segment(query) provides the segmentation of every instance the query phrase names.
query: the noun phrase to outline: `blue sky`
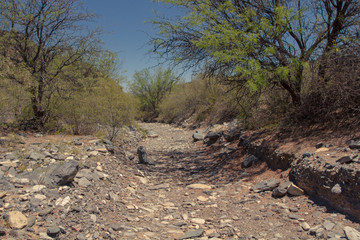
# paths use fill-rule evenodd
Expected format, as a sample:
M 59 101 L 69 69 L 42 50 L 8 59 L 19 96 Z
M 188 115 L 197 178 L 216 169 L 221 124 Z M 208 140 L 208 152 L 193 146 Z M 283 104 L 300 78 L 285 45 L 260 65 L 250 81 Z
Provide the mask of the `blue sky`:
M 105 33 L 102 38 L 105 44 L 105 48 L 118 53 L 120 58 L 122 61 L 122 70 L 126 70 L 127 79 L 130 80 L 136 70 L 141 70 L 145 68 L 155 66 L 157 62 L 153 55 L 146 54 L 152 46 L 147 45 L 149 38 L 147 34 L 151 34 L 153 27 L 151 24 L 145 22 L 155 17 L 154 10 L 167 16 L 175 16 L 178 12 L 175 8 L 169 8 L 165 3 L 156 3 L 149 0 L 85 0 L 84 3 L 89 12 L 97 13 L 98 17 L 95 21 L 94 25 L 102 28 Z

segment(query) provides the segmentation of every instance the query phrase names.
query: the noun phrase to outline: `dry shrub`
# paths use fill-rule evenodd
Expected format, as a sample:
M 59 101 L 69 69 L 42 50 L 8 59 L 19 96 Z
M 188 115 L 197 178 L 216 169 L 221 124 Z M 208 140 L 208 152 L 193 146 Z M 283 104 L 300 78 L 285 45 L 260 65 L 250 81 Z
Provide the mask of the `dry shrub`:
M 323 60 L 326 64 L 325 75 L 319 78 L 318 69 L 318 63 L 313 63 L 310 67 L 310 78 L 302 97 L 302 105 L 299 107 L 288 116 L 286 123 L 291 124 L 311 125 L 316 124 L 325 125 L 325 123 L 331 123 L 331 127 L 348 128 L 352 126 L 359 126 L 360 122 L 360 53 L 359 46 L 346 51 L 336 52 L 333 53 Z
M 210 124 L 220 123 L 234 119 L 239 113 L 238 107 L 234 94 L 228 91 L 226 87 L 216 82 L 215 80 L 199 75 L 192 82 L 180 84 L 164 99 L 160 106 L 160 111 L 159 120 L 169 123 L 179 123 L 191 117 L 194 121 L 193 124 L 201 122 L 206 122 Z

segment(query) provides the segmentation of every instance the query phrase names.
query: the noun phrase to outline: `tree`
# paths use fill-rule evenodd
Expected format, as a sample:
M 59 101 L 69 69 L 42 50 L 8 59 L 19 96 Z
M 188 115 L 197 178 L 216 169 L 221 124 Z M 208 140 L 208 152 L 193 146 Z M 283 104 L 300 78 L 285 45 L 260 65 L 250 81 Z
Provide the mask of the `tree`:
M 130 88 L 131 92 L 135 97 L 139 99 L 140 103 L 141 111 L 143 111 L 145 115 L 145 118 L 149 118 L 151 119 L 157 117 L 158 113 L 158 109 L 159 105 L 166 95 L 174 86 L 180 79 L 169 69 L 164 70 L 161 68 L 157 68 L 154 73 L 151 73 L 149 69 L 146 69 L 135 73 Z
M 10 56 L 15 64 L 21 65 L 28 70 L 31 76 L 30 81 L 26 82 L 15 74 L 9 74 L 7 77 L 15 83 L 24 86 L 29 93 L 31 100 L 31 108 L 37 125 L 42 127 L 50 116 L 49 108 L 53 94 L 59 90 L 57 85 L 60 80 L 72 82 L 76 82 L 80 76 L 73 75 L 69 76 L 64 73 L 68 67 L 80 62 L 84 57 L 94 52 L 98 42 L 95 31 L 88 31 L 83 27 L 85 23 L 95 17 L 88 13 L 82 8 L 82 4 L 80 0 L 3 0 L 0 4 L 0 17 L 2 34 L 1 42 L 8 50 L 4 53 Z
M 199 67 L 204 69 L 208 74 L 216 75 L 225 82 L 231 84 L 237 88 L 247 87 L 255 91 L 264 86 L 271 84 L 279 86 L 289 93 L 294 105 L 301 105 L 301 91 L 304 68 L 309 61 L 313 61 L 325 56 L 331 52 L 344 48 L 359 40 L 360 5 L 358 0 L 201 0 L 197 1 L 177 0 L 157 0 L 182 8 L 184 15 L 173 19 L 169 19 L 158 17 L 152 23 L 159 28 L 158 33 L 150 39 L 155 51 L 161 58 L 183 66 L 187 68 Z M 319 75 L 324 66 L 320 64 Z

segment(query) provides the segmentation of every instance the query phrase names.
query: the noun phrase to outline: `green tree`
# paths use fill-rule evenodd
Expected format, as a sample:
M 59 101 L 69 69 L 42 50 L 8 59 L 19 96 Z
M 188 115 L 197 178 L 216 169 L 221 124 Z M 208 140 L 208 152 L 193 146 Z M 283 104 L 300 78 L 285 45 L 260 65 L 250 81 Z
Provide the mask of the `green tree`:
M 304 68 L 309 61 L 316 60 L 334 51 L 344 48 L 359 40 L 360 5 L 358 0 L 242 0 L 201 0 L 197 1 L 179 0 L 157 0 L 183 9 L 184 15 L 176 18 L 170 19 L 159 17 L 151 22 L 159 29 L 157 35 L 150 39 L 155 51 L 161 58 L 189 68 L 200 67 L 210 74 L 215 74 L 223 81 L 239 88 L 247 87 L 254 91 L 266 85 L 273 84 L 279 86 L 290 94 L 294 105 L 301 105 L 301 92 Z M 320 75 L 323 67 L 320 63 Z
M 84 9 L 80 0 L 3 0 L 0 4 L 0 25 L 2 33 L 1 42 L 8 50 L 6 54 L 11 55 L 13 60 L 17 65 L 21 65 L 28 70 L 31 75 L 30 81 L 26 82 L 15 74 L 6 76 L 12 81 L 23 86 L 30 95 L 31 103 L 31 107 L 36 124 L 41 127 L 46 123 L 50 115 L 50 104 L 53 96 L 57 91 L 58 82 L 62 80 L 74 82 L 78 80 L 76 74 L 67 79 L 64 79 L 64 73 L 68 67 L 80 62 L 84 57 L 94 53 L 98 42 L 95 31 L 89 31 L 84 28 L 84 24 L 93 18 L 92 14 L 87 13 Z
M 159 105 L 164 98 L 172 89 L 179 80 L 179 78 L 169 69 L 164 70 L 161 68 L 157 68 L 152 74 L 149 69 L 147 69 L 137 72 L 134 74 L 132 83 L 130 85 L 130 90 L 133 95 L 139 100 L 140 104 L 140 109 L 144 114 L 144 119 L 152 119 L 158 116 L 158 109 Z

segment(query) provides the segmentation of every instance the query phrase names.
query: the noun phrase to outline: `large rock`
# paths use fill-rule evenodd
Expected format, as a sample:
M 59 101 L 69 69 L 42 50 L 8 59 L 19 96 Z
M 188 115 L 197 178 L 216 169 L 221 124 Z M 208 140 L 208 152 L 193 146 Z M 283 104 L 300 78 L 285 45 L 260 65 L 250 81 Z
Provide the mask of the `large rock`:
M 35 171 L 28 176 L 27 177 L 36 184 L 41 184 L 46 186 L 50 188 L 55 188 L 59 186 L 70 184 L 72 182 L 79 170 L 79 166 L 78 161 L 72 160 L 69 161 L 56 163 L 46 168 L 40 168 Z
M 6 219 L 11 227 L 11 228 L 20 229 L 24 228 L 28 223 L 27 217 L 20 212 L 18 211 L 13 211 L 6 214 L 5 214 L 4 218 Z
M 255 192 L 271 191 L 272 190 L 279 186 L 281 180 L 272 178 L 272 179 L 262 181 L 258 183 L 252 187 L 251 186 L 251 190 L 253 190 Z
M 204 230 L 200 228 L 200 229 L 195 230 L 191 230 L 185 233 L 180 239 L 188 239 L 197 238 L 202 236 L 204 232 Z
M 293 196 L 299 196 L 304 195 L 304 190 L 303 190 L 294 184 L 291 184 L 288 188 L 287 192 L 289 192 L 287 193 Z
M 154 163 L 148 159 L 146 150 L 144 146 L 140 146 L 137 150 L 138 157 L 139 159 L 139 163 L 141 164 L 145 164 L 154 165 Z

